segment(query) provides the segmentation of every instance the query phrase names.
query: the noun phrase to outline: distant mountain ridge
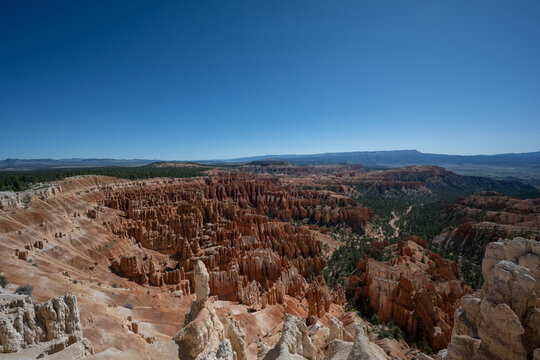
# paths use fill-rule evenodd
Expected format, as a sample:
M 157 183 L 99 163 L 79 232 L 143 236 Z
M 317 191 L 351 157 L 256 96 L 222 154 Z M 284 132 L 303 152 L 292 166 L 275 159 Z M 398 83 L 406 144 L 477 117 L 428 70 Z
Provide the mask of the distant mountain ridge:
M 201 163 L 217 163 L 246 162 L 266 160 L 272 160 L 287 161 L 296 165 L 345 164 L 381 165 L 396 166 L 421 165 L 461 164 L 498 165 L 511 165 L 522 164 L 540 166 L 540 151 L 523 153 L 511 153 L 488 155 L 456 155 L 425 153 L 415 150 L 392 150 L 388 151 L 364 151 L 323 153 L 299 155 L 297 154 L 253 156 L 227 159 L 205 160 L 195 161 Z M 34 159 L 10 159 L 0 160 L 0 169 L 14 168 L 41 168 L 71 166 L 130 166 L 145 165 L 155 162 L 162 162 L 162 159 L 123 159 L 101 158 L 67 158 L 63 159 L 38 158 Z
M 42 158 L 38 159 L 12 159 L 0 160 L 0 170 L 29 170 L 55 168 L 86 167 L 99 167 L 118 166 L 122 167 L 127 166 L 140 166 L 149 164 L 158 161 L 156 160 L 134 159 L 119 159 L 97 158 L 75 158 L 59 159 Z
M 325 153 L 301 155 L 292 154 L 286 155 L 269 155 L 246 157 L 224 160 L 221 161 L 232 162 L 243 162 L 259 160 L 285 160 L 298 165 L 343 163 L 352 164 L 361 163 L 365 165 L 385 165 L 383 164 L 404 166 L 409 165 L 439 165 L 445 163 L 473 163 L 485 165 L 490 164 L 524 164 L 535 165 L 540 166 L 540 151 L 536 152 L 520 153 L 512 153 L 489 155 L 455 155 L 424 153 L 417 150 L 397 150 L 393 151 L 367 151 L 345 152 Z
M 295 165 L 349 164 L 360 164 L 370 167 L 390 168 L 417 165 L 437 165 L 462 175 L 482 176 L 501 179 L 525 181 L 540 188 L 540 152 L 498 154 L 494 155 L 454 155 L 425 153 L 415 150 L 398 150 L 396 151 L 369 151 L 326 153 L 306 155 L 272 155 L 238 158 L 224 161 L 229 162 L 245 162 L 267 160 L 287 161 Z
M 524 153 L 512 153 L 489 155 L 454 155 L 425 153 L 415 150 L 396 150 L 394 151 L 364 151 L 327 153 L 300 155 L 293 154 L 285 155 L 268 155 L 244 157 L 240 158 L 196 161 L 197 163 L 211 165 L 247 163 L 254 161 L 265 161 L 269 160 L 286 161 L 294 165 L 356 164 L 372 167 L 390 168 L 414 165 L 437 165 L 462 175 L 469 175 L 484 176 L 501 179 L 518 180 L 524 181 L 540 187 L 540 151 Z M 0 160 L 0 170 L 31 170 L 53 168 L 127 166 L 142 166 L 163 160 L 133 159 L 123 159 L 73 158 L 71 159 L 12 159 Z

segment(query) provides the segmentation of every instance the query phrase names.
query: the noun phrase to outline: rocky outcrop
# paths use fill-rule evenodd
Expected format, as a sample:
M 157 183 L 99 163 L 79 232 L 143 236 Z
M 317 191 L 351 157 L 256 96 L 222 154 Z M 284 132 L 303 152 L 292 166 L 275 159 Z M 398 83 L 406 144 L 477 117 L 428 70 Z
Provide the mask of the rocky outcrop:
M 234 360 L 247 360 L 246 347 L 246 335 L 243 329 L 240 324 L 237 320 L 232 319 L 229 327 L 228 327 L 226 336 L 230 341 L 233 353 Z
M 245 334 L 238 323 L 233 322 L 225 334 L 225 327 L 217 315 L 214 306 L 214 300 L 209 298 L 210 289 L 209 286 L 209 274 L 206 267 L 202 261 L 198 261 L 194 267 L 193 276 L 195 287 L 196 300 L 192 301 L 191 306 L 185 318 L 184 326 L 173 338 L 178 346 L 179 360 L 186 360 L 201 359 L 210 360 L 214 359 L 229 360 L 246 360 L 245 343 Z
M 75 343 L 81 343 L 87 355 L 94 353 L 91 343 L 82 336 L 79 314 L 76 296 L 69 294 L 54 298 L 46 302 L 38 304 L 33 304 L 30 296 L 24 295 L 7 294 L 1 293 L 0 298 L 0 353 L 14 352 L 31 347 L 41 346 L 44 355 L 58 352 Z
M 455 312 L 455 324 L 451 340 L 446 353 L 442 354 L 448 360 L 475 359 L 483 360 L 492 359 L 498 360 L 508 359 L 523 360 L 535 358 L 539 352 L 540 342 L 540 242 L 521 238 L 514 238 L 488 244 L 482 266 L 482 273 L 485 280 L 480 296 L 468 296 L 464 298 L 462 306 Z
M 316 358 L 322 358 L 322 356 L 317 357 L 317 351 L 309 335 L 310 331 L 304 320 L 291 314 L 286 314 L 284 320 L 282 334 L 278 342 L 274 347 L 270 349 L 260 346 L 259 351 L 259 357 L 263 360 L 273 360 L 277 359 L 284 360 L 294 359 L 299 360 L 307 359 L 312 360 Z M 344 333 L 343 324 L 335 318 L 331 318 L 330 329 L 330 334 L 327 340 L 328 346 L 324 358 L 328 360 L 390 360 L 384 350 L 374 343 L 370 341 L 366 333 L 366 325 L 363 323 L 356 325 L 356 335 L 354 342 L 344 341 Z
M 196 317 L 189 323 L 178 333 L 173 337 L 179 348 L 179 357 L 181 360 L 188 359 L 199 359 L 211 353 L 215 353 L 224 338 L 224 327 L 222 323 L 219 319 L 215 311 L 213 301 L 207 301 L 199 311 Z
M 380 347 L 375 344 L 370 342 L 367 336 L 366 332 L 366 328 L 363 326 L 357 326 L 357 332 L 351 352 L 346 360 L 388 360 L 390 359 L 386 354 Z
M 330 343 L 334 340 L 343 340 L 343 333 L 344 331 L 343 327 L 343 323 L 337 319 L 333 317 L 330 317 L 330 322 L 329 333 L 328 342 Z
M 46 198 L 55 196 L 57 194 L 62 193 L 62 189 L 59 184 L 39 183 L 35 189 L 17 192 L 9 191 L 0 191 L 0 210 L 5 210 L 12 209 L 18 207 L 22 208 L 27 207 L 33 197 Z
M 470 253 L 484 254 L 486 243 L 497 241 L 501 238 L 511 238 L 527 232 L 528 238 L 540 241 L 540 198 L 519 199 L 495 193 L 482 193 L 468 196 L 455 203 L 448 206 L 447 213 L 453 218 L 461 219 L 459 225 L 435 238 L 433 242 L 443 248 L 450 249 L 456 249 Z
M 354 293 L 356 302 L 359 307 L 363 306 L 376 313 L 381 321 L 386 323 L 391 321 L 402 329 L 409 340 L 416 341 L 418 336 L 426 338 L 432 348 L 437 350 L 444 349 L 450 340 L 454 321 L 454 312 L 459 307 L 461 298 L 472 291 L 460 278 L 457 265 L 424 248 L 421 241 L 414 238 L 408 241 L 389 246 L 384 249 L 391 259 L 384 263 L 372 259 L 365 258 L 360 260 L 358 266 L 358 276 L 351 277 L 349 284 L 349 290 Z
M 193 276 L 195 285 L 196 300 L 192 301 L 191 306 L 186 315 L 183 328 L 173 337 L 179 348 L 179 359 L 184 360 L 199 359 L 210 354 L 216 353 L 217 350 L 224 338 L 224 327 L 217 315 L 215 311 L 213 301 L 209 301 L 208 297 L 210 291 L 208 283 L 209 281 L 209 274 L 203 262 L 199 261 L 195 264 Z
M 304 320 L 291 314 L 286 314 L 284 320 L 282 334 L 280 339 L 276 345 L 264 355 L 263 360 L 288 359 L 302 359 L 315 360 L 317 351 L 310 337 L 309 336 L 308 329 Z
M 152 257 L 147 255 L 141 249 L 140 254 L 128 256 L 121 256 L 112 260 L 110 267 L 111 270 L 118 275 L 129 279 L 143 285 L 161 286 L 172 285 L 186 295 L 191 295 L 191 289 L 190 282 L 183 268 L 171 269 L 169 265 L 170 261 L 163 264 L 157 264 Z

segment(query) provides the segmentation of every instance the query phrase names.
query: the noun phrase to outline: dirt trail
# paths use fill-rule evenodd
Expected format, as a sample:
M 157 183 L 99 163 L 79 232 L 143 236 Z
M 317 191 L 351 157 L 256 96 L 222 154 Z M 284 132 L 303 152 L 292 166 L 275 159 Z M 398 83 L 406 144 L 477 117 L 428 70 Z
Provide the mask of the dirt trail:
M 391 213 L 393 217 L 390 221 L 389 224 L 394 230 L 394 237 L 399 237 L 399 231 L 400 231 L 399 227 L 395 225 L 396 223 L 400 218 L 399 214 L 398 216 L 393 210 Z M 409 207 L 403 215 L 403 216 L 408 214 L 411 210 L 412 209 L 412 205 L 409 206 Z

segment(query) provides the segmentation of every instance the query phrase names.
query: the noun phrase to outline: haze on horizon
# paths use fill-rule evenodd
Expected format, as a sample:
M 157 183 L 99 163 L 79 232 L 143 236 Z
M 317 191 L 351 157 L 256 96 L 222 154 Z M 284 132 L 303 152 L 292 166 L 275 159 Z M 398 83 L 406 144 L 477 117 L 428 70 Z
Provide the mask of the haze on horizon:
M 334 2 L 312 1 L 263 2 L 253 1 L 225 2 L 125 2 L 21 1 L 0 3 L 0 158 L 134 158 L 176 160 L 218 159 L 271 154 L 307 154 L 331 152 L 415 149 L 423 152 L 454 154 L 490 154 L 539 151 L 540 123 L 540 1 L 465 1 L 439 2 L 414 0 L 405 2 L 390 1 Z

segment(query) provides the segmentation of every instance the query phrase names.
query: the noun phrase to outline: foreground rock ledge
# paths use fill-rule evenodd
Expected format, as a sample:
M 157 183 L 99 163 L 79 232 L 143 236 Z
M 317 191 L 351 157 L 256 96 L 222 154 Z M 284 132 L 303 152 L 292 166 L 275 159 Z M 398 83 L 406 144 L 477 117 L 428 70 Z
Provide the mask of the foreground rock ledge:
M 479 297 L 466 295 L 461 306 L 455 313 L 455 324 L 452 337 L 447 350 L 440 353 L 442 359 L 455 360 L 475 359 L 484 360 L 500 360 L 507 359 L 524 360 L 529 359 L 540 360 L 540 242 L 521 238 L 491 243 L 487 246 L 482 266 L 482 271 L 485 282 Z
M 82 345 L 84 356 L 93 354 L 92 344 L 82 336 L 79 314 L 76 297 L 71 294 L 53 298 L 45 303 L 33 304 L 30 296 L 0 293 L 0 353 L 10 353 L 34 347 L 42 351 L 41 355 L 50 355 L 63 350 L 73 344 L 78 343 Z

